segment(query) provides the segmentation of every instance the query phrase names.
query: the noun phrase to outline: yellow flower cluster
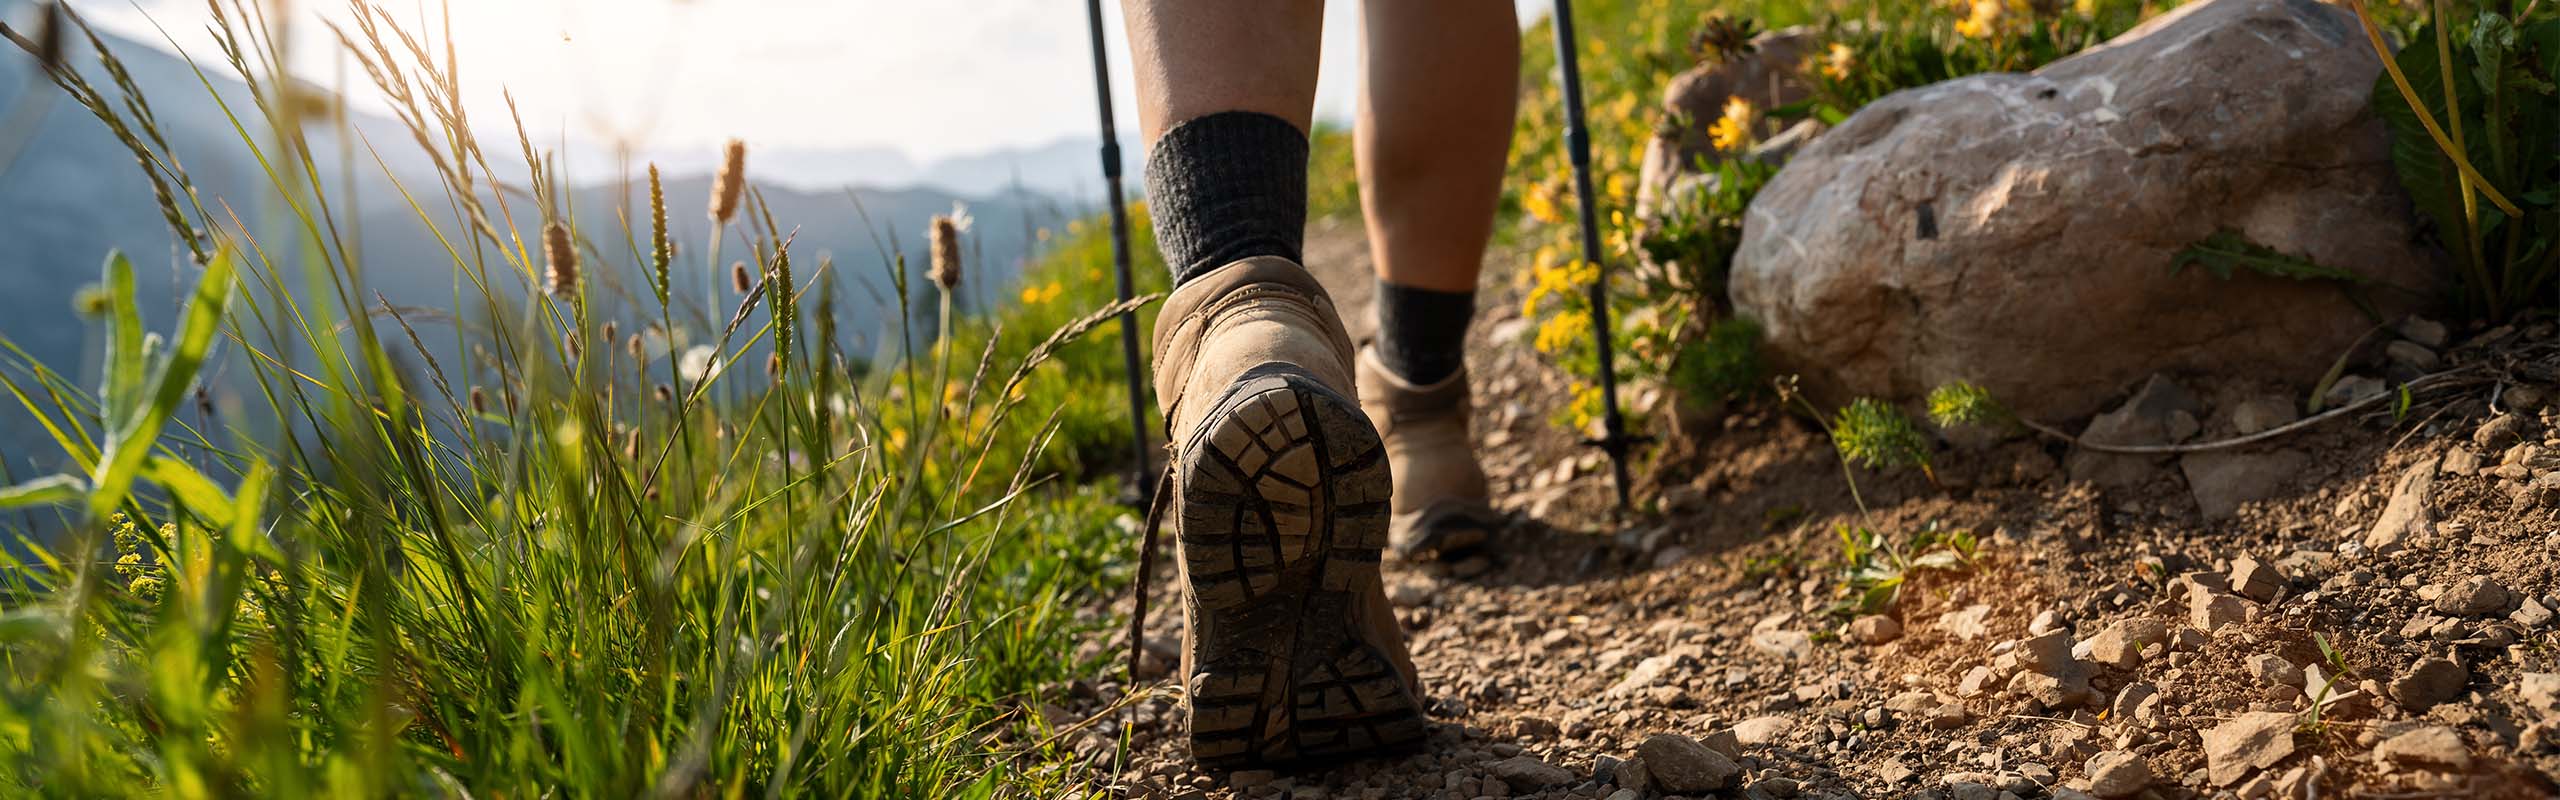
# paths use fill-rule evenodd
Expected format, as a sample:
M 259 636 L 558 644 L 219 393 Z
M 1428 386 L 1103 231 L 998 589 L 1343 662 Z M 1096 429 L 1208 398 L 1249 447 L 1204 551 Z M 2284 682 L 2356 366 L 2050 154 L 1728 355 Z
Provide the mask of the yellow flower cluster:
M 1722 115 L 1711 127 L 1709 131 L 1711 142 L 1717 149 L 1724 151 L 1736 151 L 1748 146 L 1752 140 L 1752 128 L 1757 119 L 1757 111 L 1751 102 L 1739 96 L 1731 96 L 1727 99 Z
M 1955 23 L 1955 32 L 1967 38 L 1981 39 L 1996 34 L 2007 9 L 2002 0 L 1972 0 L 1967 17 Z
M 1063 292 L 1063 286 L 1059 281 L 1053 280 L 1042 286 L 1027 286 L 1022 289 L 1019 298 L 1020 302 L 1024 305 L 1036 305 L 1056 300 Z
M 1830 44 L 1821 66 L 1821 73 L 1835 80 L 1847 80 L 1856 66 L 1856 55 L 1853 49 L 1843 43 L 1835 42 Z

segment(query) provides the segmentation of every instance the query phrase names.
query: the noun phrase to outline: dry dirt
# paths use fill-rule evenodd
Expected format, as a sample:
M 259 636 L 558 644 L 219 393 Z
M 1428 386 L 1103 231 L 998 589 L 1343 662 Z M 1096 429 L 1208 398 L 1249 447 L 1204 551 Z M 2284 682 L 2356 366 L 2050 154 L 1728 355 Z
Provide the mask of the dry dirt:
M 2239 452 L 2236 471 L 2213 472 L 2217 456 L 2100 458 L 2047 435 L 1961 436 L 1937 449 L 1935 474 L 1854 472 L 1869 511 L 1860 512 L 1829 442 L 1814 423 L 1764 402 L 1706 419 L 1642 490 L 1638 513 L 1614 515 L 1605 463 L 1551 421 L 1565 382 L 1521 344 L 1516 288 L 1502 272 L 1489 277 L 1472 348 L 1479 442 L 1510 524 L 1481 551 L 1386 567 L 1390 591 L 1411 639 L 1436 729 L 1425 752 L 1286 772 L 1202 773 L 1184 757 L 1180 711 L 1167 684 L 1113 714 L 1097 714 L 1129 694 L 1117 670 L 1063 689 L 1073 700 L 1043 710 L 1055 724 L 1099 718 L 1067 736 L 1094 798 L 1665 797 L 1707 760 L 1735 768 L 1716 790 L 1682 789 L 1715 797 L 2287 797 L 2556 797 L 2560 770 L 2560 477 L 2560 419 L 2544 401 L 2560 374 L 2560 345 L 2548 320 L 2491 331 L 2452 331 L 2436 350 L 2462 375 L 2412 395 L 2404 414 L 2388 401 Z M 1952 569 L 1917 570 L 1876 620 L 1843 613 L 1842 526 L 1864 526 L 1903 543 L 1924 529 L 1973 534 L 1980 547 Z M 1367 259 L 1356 230 L 1319 228 L 1309 251 L 1353 319 L 1365 321 Z M 2200 386 L 2188 443 L 2232 437 L 2240 399 L 2273 388 Z M 2196 494 L 2238 482 L 2264 497 L 2208 520 Z M 1156 614 L 1147 636 L 1156 674 L 1178 639 L 1178 614 Z M 2375 345 L 2358 374 L 2415 374 Z M 2366 545 L 2384 516 L 2409 521 L 2398 544 Z

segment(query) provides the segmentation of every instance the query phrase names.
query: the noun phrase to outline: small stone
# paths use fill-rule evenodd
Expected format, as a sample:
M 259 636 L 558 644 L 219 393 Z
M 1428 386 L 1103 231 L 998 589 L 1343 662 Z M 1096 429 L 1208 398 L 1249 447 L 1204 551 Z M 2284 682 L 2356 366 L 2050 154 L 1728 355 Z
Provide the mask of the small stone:
M 2271 395 L 2261 395 L 2245 399 L 2234 409 L 2232 419 L 2235 427 L 2241 435 L 2251 435 L 2292 423 L 2300 417 L 2294 403 L 2285 398 Z
M 1929 728 L 1943 731 L 1963 726 L 1972 720 L 1972 715 L 1961 706 L 1949 704 L 1935 707 L 1928 711 L 1926 721 Z
M 2399 478 L 2383 512 L 2372 524 L 2362 539 L 2363 547 L 2378 555 L 2387 555 L 2407 547 L 2432 533 L 2432 515 L 2427 502 L 2440 461 L 2430 457 L 2410 466 Z
M 2202 743 L 2207 757 L 2209 778 L 2215 786 L 2228 786 L 2238 782 L 2254 771 L 2279 763 L 2294 751 L 2295 715 L 2279 712 L 2247 712 L 2202 733 Z
M 2148 787 L 2153 779 L 2153 774 L 2148 764 L 2139 755 L 2121 750 L 2113 750 L 2099 753 L 2088 761 L 2086 768 L 2089 778 L 2088 792 L 2097 797 L 2110 799 L 2132 797 Z
M 2246 620 L 2248 608 L 2245 601 L 2233 594 L 2210 591 L 2197 591 L 2190 594 L 2190 625 L 2195 629 L 2209 633 L 2226 626 L 2240 623 Z
M 1682 670 L 1684 656 L 1680 654 L 1662 654 L 1643 659 L 1623 678 L 1607 690 L 1607 694 L 1623 696 L 1638 694 L 1644 690 L 1661 684 L 1674 673 Z
M 2229 580 L 2234 592 L 2260 602 L 2272 601 L 2287 583 L 2287 577 L 2278 568 L 2244 555 L 2234 560 Z
M 1750 637 L 1750 644 L 1756 650 L 1769 656 L 1789 661 L 1808 661 L 1812 655 L 1812 643 L 1810 633 L 1800 630 L 1776 629 L 1754 632 Z
M 2150 721 L 2159 715 L 2159 691 L 2152 683 L 2130 683 L 2121 689 L 2109 707 L 2110 718 L 2119 721 Z
M 1796 724 L 1794 718 L 1786 715 L 1764 715 L 1745 720 L 1735 725 L 1732 732 L 1741 745 L 1753 746 L 1777 743 L 1793 730 Z
M 1960 681 L 1957 691 L 1961 697 L 1978 697 L 1986 693 L 1991 687 L 1994 675 L 1990 667 L 1977 665 L 1968 670 Z
M 2385 355 L 2388 360 L 2422 371 L 2434 371 L 2442 361 L 2436 352 L 2424 345 L 2406 340 L 2399 340 L 2386 344 Z
M 2346 375 L 2335 381 L 2323 398 L 2331 406 L 2344 405 L 2386 393 L 2389 389 L 2382 381 L 2368 376 L 2358 375 Z
M 2521 414 L 2503 414 L 2489 420 L 2474 431 L 2473 442 L 2484 449 L 2500 451 L 2525 440 L 2526 420 Z
M 2302 687 L 2305 675 L 2301 668 L 2280 656 L 2272 654 L 2259 654 L 2248 658 L 2247 669 L 2253 677 L 2272 686 Z
M 1488 771 L 1514 791 L 1527 792 L 1541 791 L 1567 785 L 1574 781 L 1574 775 L 1563 768 L 1549 764 L 1533 756 L 1522 755 L 1495 762 Z
M 2051 609 L 2046 609 L 2035 616 L 2029 624 L 2028 631 L 2031 635 L 2040 636 L 2059 631 L 2068 630 L 2069 626 L 2058 611 Z
M 2435 598 L 2431 606 L 2439 613 L 2462 617 L 2476 617 L 2503 610 L 2513 600 L 2510 592 L 2501 584 L 2485 576 L 2475 576 L 2456 583 Z
M 2457 732 L 2444 726 L 2428 726 L 2402 733 L 2385 740 L 2374 749 L 2377 761 L 2405 768 L 2468 772 L 2472 763 L 2467 747 Z
M 1271 784 L 1277 777 L 1277 773 L 1271 770 L 1256 769 L 1258 770 L 1240 770 L 1229 774 L 1229 785 L 1239 791 L 1249 790 Z
M 2421 660 L 2410 669 L 2393 680 L 2389 686 L 2390 695 L 2403 706 L 2415 712 L 2421 712 L 2459 696 L 2468 683 L 2470 675 L 2464 667 L 2450 660 L 2438 657 Z
M 2007 687 L 2008 693 L 2032 700 L 2048 710 L 2064 710 L 2088 704 L 2093 698 L 2086 672 L 2082 670 L 2065 670 L 2059 674 L 2051 675 L 2030 671 L 2021 671 L 2013 675 Z
M 1727 757 L 1686 736 L 1661 732 L 1648 738 L 1639 746 L 1639 758 L 1653 789 L 1670 794 L 1698 795 L 1721 790 L 1729 786 L 1740 772 L 1740 767 Z
M 2411 316 L 2403 320 L 2397 327 L 2397 331 L 2402 338 L 2428 348 L 2441 348 L 2448 340 L 2448 331 L 2444 323 L 2417 316 Z
M 1858 617 L 1849 623 L 1846 638 L 1853 643 L 1864 645 L 1880 645 L 1895 640 L 1902 635 L 1902 625 L 1891 617 L 1880 615 L 1867 615 Z
M 2141 651 L 2145 647 L 2166 642 L 2170 636 L 2165 624 L 2154 618 L 2142 617 L 2122 620 L 2103 628 L 2090 641 L 2090 659 L 2096 663 L 2123 669 L 2133 669 L 2141 665 Z
M 2508 617 L 2513 622 L 2528 628 L 2540 628 L 2550 624 L 2556 615 L 2538 599 L 2528 596 L 2522 600 L 2518 609 Z
M 2020 641 L 2015 651 L 2022 667 L 2046 675 L 2057 675 L 2079 669 L 2081 665 L 2072 655 L 2073 645 L 2071 635 L 2066 631 L 2056 631 Z
M 1650 790 L 1650 771 L 1642 756 L 1638 755 L 1627 759 L 1616 765 L 1611 774 L 1613 784 L 1620 787 L 1624 791 L 1642 792 Z
M 2528 707 L 2537 711 L 2547 717 L 2560 717 L 2560 673 L 2522 673 L 2519 678 L 2518 695 Z
M 1959 639 L 1970 640 L 1980 638 L 1988 633 L 1987 619 L 1992 609 L 1988 604 L 1975 604 L 1960 610 L 1948 612 L 1939 618 L 1939 625 Z

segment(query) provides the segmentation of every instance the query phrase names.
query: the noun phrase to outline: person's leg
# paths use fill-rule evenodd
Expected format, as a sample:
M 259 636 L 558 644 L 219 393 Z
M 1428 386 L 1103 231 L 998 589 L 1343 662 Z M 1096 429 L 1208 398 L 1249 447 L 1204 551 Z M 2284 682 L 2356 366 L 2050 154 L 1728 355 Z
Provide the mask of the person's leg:
M 1474 313 L 1477 279 L 1491 229 L 1512 132 L 1519 81 L 1519 33 L 1511 4 L 1481 0 L 1455 12 L 1451 4 L 1369 0 L 1364 5 L 1366 59 L 1356 139 L 1363 205 L 1377 276 L 1377 338 L 1359 359 L 1364 405 L 1384 436 L 1397 480 L 1393 502 L 1393 544 L 1406 557 L 1463 550 L 1483 541 L 1489 529 L 1483 510 L 1488 488 L 1467 431 L 1468 403 L 1463 357 L 1467 327 Z
M 1518 79 L 1520 35 L 1511 4 L 1486 0 L 1462 4 L 1368 0 L 1364 3 L 1365 61 L 1356 137 L 1363 208 L 1378 280 L 1379 350 L 1383 360 L 1417 383 L 1432 383 L 1457 370 L 1478 276 L 1493 221 L 1513 129 Z
M 1150 140 L 1146 177 L 1158 243 L 1176 280 L 1156 323 L 1155 387 L 1173 449 L 1168 486 L 1186 602 L 1182 672 L 1194 757 L 1218 768 L 1356 755 L 1418 743 L 1427 731 L 1413 670 L 1377 571 L 1389 524 L 1390 470 L 1379 434 L 1356 402 L 1352 346 L 1325 291 L 1299 262 L 1305 214 L 1307 136 L 1320 41 L 1322 4 L 1316 0 L 1123 0 L 1136 64 L 1143 128 Z

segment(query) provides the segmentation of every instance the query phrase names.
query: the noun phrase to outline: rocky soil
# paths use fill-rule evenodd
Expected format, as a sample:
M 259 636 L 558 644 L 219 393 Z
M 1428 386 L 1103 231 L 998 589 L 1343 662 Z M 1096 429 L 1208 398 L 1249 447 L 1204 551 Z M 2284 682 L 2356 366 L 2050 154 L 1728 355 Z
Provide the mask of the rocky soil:
M 1939 445 L 1935 475 L 1855 473 L 1869 511 L 1860 512 L 1828 441 L 1810 422 L 1763 405 L 1735 410 L 1669 460 L 1642 513 L 1613 516 L 1605 465 L 1550 420 L 1565 384 L 1522 346 L 1515 290 L 1487 290 L 1474 353 L 1480 445 L 1512 523 L 1481 550 L 1388 566 L 1390 592 L 1409 631 L 1437 728 L 1425 752 L 1292 772 L 1203 773 L 1184 757 L 1177 700 L 1162 682 L 1133 703 L 1116 670 L 1066 688 L 1045 714 L 1055 725 L 1094 724 L 1063 736 L 1096 797 L 1203 798 L 2061 798 L 2560 797 L 2560 416 L 2547 400 L 2560 375 L 2560 342 L 2548 320 L 2488 331 L 2450 331 L 2420 320 L 2373 339 L 2335 395 L 2345 401 L 2382 391 L 2381 379 L 2451 372 L 2412 391 L 2242 447 L 2179 454 L 2110 455 L 2016 429 L 1953 435 Z M 2124 391 L 2123 407 L 2088 422 L 2082 438 L 2124 445 L 2194 445 L 2278 428 L 2296 416 L 2301 390 L 2269 386 L 2181 386 L 2170 376 Z M 1980 547 L 1950 569 L 1912 569 L 1895 600 L 1868 613 L 1842 613 L 1842 526 L 1862 526 L 1903 542 L 1923 530 L 1971 532 Z M 1368 287 L 1356 230 L 1325 230 L 1310 249 L 1356 320 Z M 1159 679 L 1178 639 L 1178 614 L 1160 614 L 1149 624 L 1150 677 Z

